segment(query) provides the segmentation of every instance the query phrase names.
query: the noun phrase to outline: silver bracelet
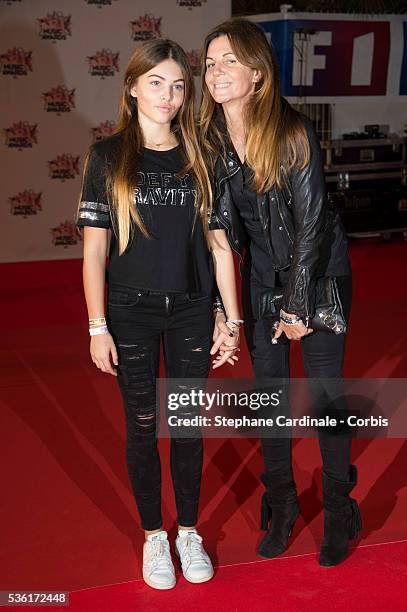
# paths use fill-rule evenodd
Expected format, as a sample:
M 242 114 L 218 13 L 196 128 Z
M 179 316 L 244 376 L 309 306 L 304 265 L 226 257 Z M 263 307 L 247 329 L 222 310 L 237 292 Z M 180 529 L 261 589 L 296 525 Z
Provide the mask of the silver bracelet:
M 90 336 L 102 335 L 103 334 L 108 333 L 108 327 L 105 325 L 101 325 L 103 326 L 100 326 L 89 328 L 89 332 Z
M 213 304 L 213 310 L 217 312 L 220 311 L 224 312 L 224 310 L 223 303 L 220 301 L 215 301 Z
M 240 323 L 240 320 L 226 320 L 225 325 L 230 329 L 232 333 L 239 333 L 240 331 L 240 327 L 243 322 L 242 320 Z
M 284 324 L 289 325 L 295 325 L 303 321 L 296 314 L 294 318 L 290 318 L 284 315 L 280 309 L 280 319 Z

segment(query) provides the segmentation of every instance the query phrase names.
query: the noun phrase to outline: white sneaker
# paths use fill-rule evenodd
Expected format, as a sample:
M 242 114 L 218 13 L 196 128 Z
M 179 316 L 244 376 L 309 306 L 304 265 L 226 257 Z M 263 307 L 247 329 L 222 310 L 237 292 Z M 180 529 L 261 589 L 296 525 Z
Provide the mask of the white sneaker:
M 214 571 L 210 560 L 202 545 L 202 537 L 195 531 L 183 530 L 179 530 L 175 543 L 177 552 L 180 558 L 183 575 L 189 582 L 196 583 L 200 583 L 208 581 L 213 577 Z
M 143 546 L 143 576 L 144 580 L 150 587 L 161 590 L 173 588 L 176 583 L 175 572 L 171 557 L 168 539 L 167 538 L 167 531 L 162 531 L 155 533 L 149 535 Z

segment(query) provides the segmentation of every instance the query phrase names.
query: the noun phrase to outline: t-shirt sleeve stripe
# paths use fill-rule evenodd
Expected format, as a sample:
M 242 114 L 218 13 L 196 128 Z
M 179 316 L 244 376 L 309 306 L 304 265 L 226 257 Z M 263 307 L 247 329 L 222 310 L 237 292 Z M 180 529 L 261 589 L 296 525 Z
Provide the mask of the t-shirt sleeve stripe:
M 107 196 L 105 182 L 106 177 L 105 164 L 93 148 L 91 149 L 86 166 L 85 171 L 81 199 L 77 216 L 77 226 L 81 227 L 85 226 L 98 227 L 107 229 L 111 228 L 110 209 L 109 200 Z
M 108 229 L 110 225 L 109 205 L 97 202 L 81 202 L 77 218 L 77 226 L 82 227 L 87 225 L 95 227 L 100 227 Z

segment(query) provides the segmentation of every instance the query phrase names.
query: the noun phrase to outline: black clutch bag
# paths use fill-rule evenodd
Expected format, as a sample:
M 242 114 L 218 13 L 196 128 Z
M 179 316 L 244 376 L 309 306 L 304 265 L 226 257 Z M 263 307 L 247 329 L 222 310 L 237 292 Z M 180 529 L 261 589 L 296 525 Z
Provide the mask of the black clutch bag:
M 326 331 L 338 334 L 345 333 L 347 328 L 337 285 L 335 277 L 322 277 L 317 280 L 315 290 L 315 313 L 309 325 L 314 331 Z M 270 319 L 271 325 L 274 320 L 278 320 L 283 298 L 283 288 L 276 287 L 262 292 L 259 296 L 258 301 L 258 319 Z

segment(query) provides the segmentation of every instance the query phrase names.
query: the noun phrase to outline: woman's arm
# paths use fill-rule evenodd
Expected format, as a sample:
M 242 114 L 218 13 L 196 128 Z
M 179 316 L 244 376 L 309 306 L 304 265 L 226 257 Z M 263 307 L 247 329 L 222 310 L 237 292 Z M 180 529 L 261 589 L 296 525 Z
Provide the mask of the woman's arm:
M 108 239 L 108 230 L 102 228 L 90 227 L 84 227 L 83 280 L 84 290 L 88 313 L 89 318 L 96 318 L 105 317 L 105 274 Z M 96 366 L 104 372 L 116 376 L 117 374 L 112 365 L 111 359 L 114 365 L 118 365 L 117 351 L 112 338 L 109 333 L 91 336 L 90 349 L 91 357 Z
M 310 162 L 303 170 L 296 167 L 292 169 L 290 177 L 292 197 L 292 211 L 294 223 L 294 240 L 292 258 L 288 281 L 285 288 L 282 308 L 285 312 L 309 319 L 313 317 L 314 301 L 314 293 L 316 278 L 316 271 L 320 255 L 320 245 L 323 238 L 326 219 L 326 189 L 322 154 L 319 141 L 314 128 L 310 120 L 304 120 L 310 147 Z
M 105 302 L 104 298 L 105 284 L 105 274 L 108 238 L 108 230 L 100 228 L 84 227 L 84 234 L 83 269 L 83 280 L 85 297 L 88 311 L 89 318 L 97 318 L 105 316 Z
M 285 318 L 296 320 L 301 317 L 305 318 L 308 325 L 314 313 L 314 296 L 316 277 L 316 271 L 320 254 L 320 246 L 324 233 L 326 214 L 326 189 L 322 154 L 319 141 L 314 128 L 310 120 L 306 119 L 304 122 L 307 132 L 310 148 L 310 163 L 303 169 L 293 168 L 290 177 L 292 196 L 292 208 L 294 224 L 294 238 L 293 251 L 289 277 L 284 292 L 282 311 Z M 280 321 L 279 328 L 274 336 L 275 342 L 283 331 L 288 338 L 297 340 L 313 331 L 300 320 L 297 324 L 287 325 Z
M 209 240 L 214 262 L 215 276 L 217 284 L 222 300 L 226 315 L 226 320 L 240 320 L 240 315 L 236 289 L 235 269 L 233 255 L 224 230 L 217 229 L 209 232 Z M 214 363 L 213 368 L 215 369 L 227 361 L 229 363 L 233 365 L 237 358 L 230 349 L 231 346 L 238 350 L 239 342 L 239 326 L 233 326 L 233 331 L 226 325 L 224 313 L 217 313 L 213 338 L 214 344 L 211 350 L 213 356 L 219 349 L 219 355 Z

